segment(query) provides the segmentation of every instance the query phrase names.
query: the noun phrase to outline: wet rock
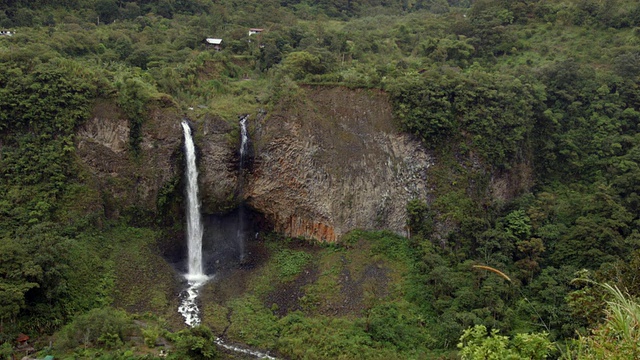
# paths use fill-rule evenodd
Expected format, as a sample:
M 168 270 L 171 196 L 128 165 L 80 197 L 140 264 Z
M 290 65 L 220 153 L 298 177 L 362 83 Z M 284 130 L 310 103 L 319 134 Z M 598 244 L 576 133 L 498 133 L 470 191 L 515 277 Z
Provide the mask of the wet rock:
M 240 200 L 237 193 L 238 174 L 237 157 L 237 136 L 231 136 L 234 130 L 233 126 L 219 117 L 205 116 L 198 124 L 196 136 L 196 144 L 199 150 L 199 159 L 198 163 L 200 175 L 199 180 L 203 211 L 210 214 L 224 213 L 238 206 Z

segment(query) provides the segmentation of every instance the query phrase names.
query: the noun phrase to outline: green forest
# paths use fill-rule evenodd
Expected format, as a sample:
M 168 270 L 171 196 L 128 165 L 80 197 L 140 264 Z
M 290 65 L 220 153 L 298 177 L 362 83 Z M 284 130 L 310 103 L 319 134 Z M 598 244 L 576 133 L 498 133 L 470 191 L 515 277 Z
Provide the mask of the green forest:
M 270 234 L 266 245 L 274 252 L 252 293 L 230 303 L 228 317 L 247 315 L 243 330 L 236 320 L 226 333 L 232 340 L 294 359 L 408 359 L 631 359 L 640 357 L 640 168 L 640 4 L 635 0 L 283 0 L 279 1 L 213 0 L 0 0 L 0 37 L 0 359 L 12 359 L 18 333 L 30 335 L 42 357 L 119 359 L 156 358 L 151 350 L 159 336 L 174 344 L 170 357 L 207 359 L 225 356 L 214 344 L 214 322 L 190 329 L 166 319 L 173 290 L 159 285 L 138 309 L 144 284 L 126 283 L 126 270 L 136 262 L 153 273 L 159 240 L 181 230 L 181 191 L 169 183 L 158 197 L 156 214 L 131 205 L 115 215 L 78 162 L 75 135 L 98 101 L 113 101 L 128 119 L 131 162 L 139 161 L 143 125 L 151 109 L 167 107 L 219 116 L 235 126 L 236 116 L 295 100 L 304 86 L 380 89 L 386 92 L 402 131 L 416 136 L 435 157 L 432 197 L 407 203 L 409 238 L 382 231 L 353 231 L 334 245 L 312 244 L 316 258 L 301 249 L 297 241 Z M 259 301 L 276 274 L 286 283 L 313 261 L 322 268 L 338 253 L 358 261 L 357 248 L 394 269 L 395 290 L 384 301 L 372 302 L 360 316 L 333 316 L 322 312 L 322 300 L 331 290 L 331 283 L 319 283 L 305 295 L 310 307 L 283 315 Z M 490 198 L 486 187 L 493 176 L 518 171 L 531 173 L 529 190 L 506 202 Z M 221 51 L 206 45 L 205 38 L 223 38 Z M 130 345 L 131 336 L 144 338 L 144 346 Z M 213 305 L 204 314 L 224 313 Z M 264 29 L 260 34 L 248 35 L 249 28 Z

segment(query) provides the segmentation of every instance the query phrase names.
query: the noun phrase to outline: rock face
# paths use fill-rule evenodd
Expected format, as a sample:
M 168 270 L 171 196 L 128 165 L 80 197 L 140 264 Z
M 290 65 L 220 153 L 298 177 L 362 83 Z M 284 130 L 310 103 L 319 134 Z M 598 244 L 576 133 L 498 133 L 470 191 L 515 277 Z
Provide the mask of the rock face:
M 385 229 L 406 235 L 406 203 L 415 198 L 432 200 L 434 181 L 428 182 L 429 169 L 434 161 L 418 140 L 401 132 L 393 118 L 388 96 L 381 91 L 318 87 L 302 89 L 299 97 L 285 99 L 267 114 L 250 115 L 249 126 L 255 154 L 252 171 L 248 172 L 240 192 L 238 159 L 239 127 L 216 116 L 206 115 L 193 123 L 198 158 L 200 189 L 204 212 L 218 214 L 231 210 L 239 204 L 241 195 L 251 208 L 263 214 L 276 231 L 292 237 L 303 237 L 320 241 L 334 242 L 351 229 Z M 180 124 L 183 116 L 177 109 L 160 104 L 152 105 L 142 128 L 143 136 L 138 157 L 131 153 L 129 145 L 129 122 L 112 101 L 104 100 L 96 103 L 91 119 L 84 124 L 77 134 L 77 153 L 96 187 L 100 189 L 106 215 L 112 217 L 121 215 L 122 211 L 131 208 L 157 213 L 159 196 L 170 190 L 181 195 L 183 133 Z M 487 197 L 508 201 L 531 185 L 530 167 L 523 162 L 507 172 L 490 174 Z M 172 221 L 179 220 L 180 202 L 173 201 L 170 212 L 178 214 Z
M 184 116 L 175 108 L 151 105 L 147 117 L 143 123 L 140 153 L 137 157 L 131 152 L 129 144 L 129 122 L 112 101 L 102 100 L 95 104 L 91 117 L 79 130 L 76 137 L 78 152 L 81 161 L 93 176 L 93 180 L 102 192 L 106 212 L 108 216 L 119 216 L 122 210 L 132 206 L 153 213 L 157 212 L 158 196 L 163 187 L 179 184 L 182 175 L 183 133 L 181 122 Z M 198 153 L 200 192 L 203 202 L 203 211 L 215 213 L 230 209 L 238 204 L 236 191 L 237 177 L 235 145 L 230 134 L 234 131 L 233 127 L 220 118 L 205 116 L 200 120 L 191 124 L 194 128 L 194 135 Z M 167 190 L 179 192 L 183 191 L 178 188 Z
M 196 137 L 197 145 L 200 150 L 199 154 L 200 194 L 202 199 L 203 211 L 207 213 L 218 213 L 225 212 L 237 206 L 239 201 L 237 192 L 238 172 L 236 145 L 237 136 L 231 136 L 236 132 L 234 128 L 221 118 L 206 116 L 198 123 Z
M 125 115 L 120 112 L 113 102 L 106 100 L 100 100 L 94 106 L 91 118 L 79 129 L 76 137 L 77 153 L 103 193 L 104 206 L 108 216 L 118 216 L 123 209 L 133 206 L 155 212 L 158 193 L 161 187 L 180 173 L 179 153 L 182 140 L 182 131 L 180 125 L 181 116 L 174 109 L 158 107 L 150 111 L 142 129 L 143 134 L 138 157 L 134 157 L 129 149 L 129 123 Z
M 414 197 L 426 198 L 427 192 L 426 170 L 431 165 L 431 158 L 419 142 L 400 132 L 394 120 L 387 96 L 382 92 L 371 90 L 353 90 L 342 88 L 305 88 L 305 98 L 277 109 L 255 126 L 256 157 L 254 170 L 248 181 L 245 197 L 249 205 L 265 215 L 273 224 L 277 231 L 293 237 L 304 237 L 320 241 L 333 242 L 346 232 L 355 228 L 370 229 L 386 229 L 402 234 L 406 233 L 406 203 Z

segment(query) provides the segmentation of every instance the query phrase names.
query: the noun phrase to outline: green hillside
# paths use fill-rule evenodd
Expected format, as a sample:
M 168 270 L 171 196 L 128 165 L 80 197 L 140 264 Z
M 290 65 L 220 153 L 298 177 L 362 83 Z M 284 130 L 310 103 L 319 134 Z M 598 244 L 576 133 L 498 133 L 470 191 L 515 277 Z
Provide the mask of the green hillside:
M 623 330 L 603 321 L 617 295 L 632 302 L 640 293 L 640 149 L 640 3 L 633 0 L 549 0 L 285 1 L 185 0 L 119 1 L 114 0 L 4 1 L 0 5 L 0 107 L 0 345 L 0 358 L 9 358 L 19 332 L 40 340 L 38 350 L 89 358 L 153 358 L 153 341 L 160 335 L 174 344 L 177 357 L 213 358 L 221 352 L 211 344 L 212 331 L 225 333 L 230 339 L 291 358 L 484 358 L 468 349 L 481 346 L 487 329 L 499 330 L 516 358 L 625 358 L 638 356 L 637 342 L 610 333 Z M 293 103 L 303 85 L 382 89 L 387 93 L 402 130 L 420 139 L 438 161 L 430 171 L 433 197 L 408 202 L 410 239 L 386 233 L 354 231 L 336 245 L 291 245 L 291 239 L 267 240 L 268 259 L 247 281 L 247 288 L 223 299 L 210 294 L 203 327 L 184 331 L 176 315 L 175 280 L 161 256 L 162 238 L 182 231 L 178 179 L 162 189 L 155 214 L 135 205 L 109 212 L 119 204 L 110 204 L 78 162 L 75 134 L 101 100 L 117 106 L 129 123 L 128 144 L 132 163 L 141 163 L 142 127 L 154 109 L 170 108 L 198 119 L 213 115 L 233 125 L 238 115 Z M 359 277 L 362 305 L 345 314 L 331 309 L 331 301 L 348 295 L 335 292 L 340 271 L 358 274 L 368 267 L 380 269 L 386 279 Z M 505 202 L 491 196 L 489 182 L 504 174 L 530 179 L 527 189 Z M 294 305 L 268 297 L 295 282 L 306 297 Z M 129 275 L 139 267 L 155 275 L 139 284 Z M 223 39 L 220 51 L 205 43 L 206 38 Z M 131 337 L 152 339 L 132 350 Z M 624 290 L 619 294 L 596 284 L 604 282 Z M 105 323 L 89 337 L 89 325 Z M 52 333 L 55 349 L 44 350 Z M 536 351 L 517 343 L 539 343 Z M 375 292 L 381 280 L 385 287 L 382 295 Z M 459 354 L 457 346 L 462 335 L 465 347 Z M 318 273 L 304 279 L 304 270 Z M 249 28 L 263 29 L 249 36 Z

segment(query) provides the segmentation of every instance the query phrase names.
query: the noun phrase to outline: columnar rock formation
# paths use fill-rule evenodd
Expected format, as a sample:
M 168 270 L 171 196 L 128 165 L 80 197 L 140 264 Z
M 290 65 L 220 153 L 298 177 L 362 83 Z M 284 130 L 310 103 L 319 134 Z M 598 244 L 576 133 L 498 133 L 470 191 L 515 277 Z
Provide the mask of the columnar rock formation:
M 196 141 L 201 152 L 200 156 L 199 167 L 201 173 L 200 180 L 200 189 L 203 200 L 203 212 L 208 213 L 217 213 L 229 211 L 238 205 L 239 201 L 236 194 L 238 179 L 237 152 L 238 136 L 234 132 L 236 127 L 217 117 L 206 116 L 198 122 L 198 135 Z M 235 118 L 232 123 L 236 123 Z
M 305 90 L 305 97 L 295 103 L 281 106 L 256 125 L 256 151 L 255 168 L 246 190 L 248 204 L 266 215 L 278 231 L 293 237 L 299 236 L 322 241 L 333 242 L 350 229 L 386 229 L 405 234 L 407 201 L 415 197 L 426 198 L 427 190 L 426 171 L 432 161 L 422 146 L 408 135 L 400 133 L 398 124 L 394 122 L 387 97 L 383 92 L 372 90 L 353 90 L 342 88 L 313 88 Z

